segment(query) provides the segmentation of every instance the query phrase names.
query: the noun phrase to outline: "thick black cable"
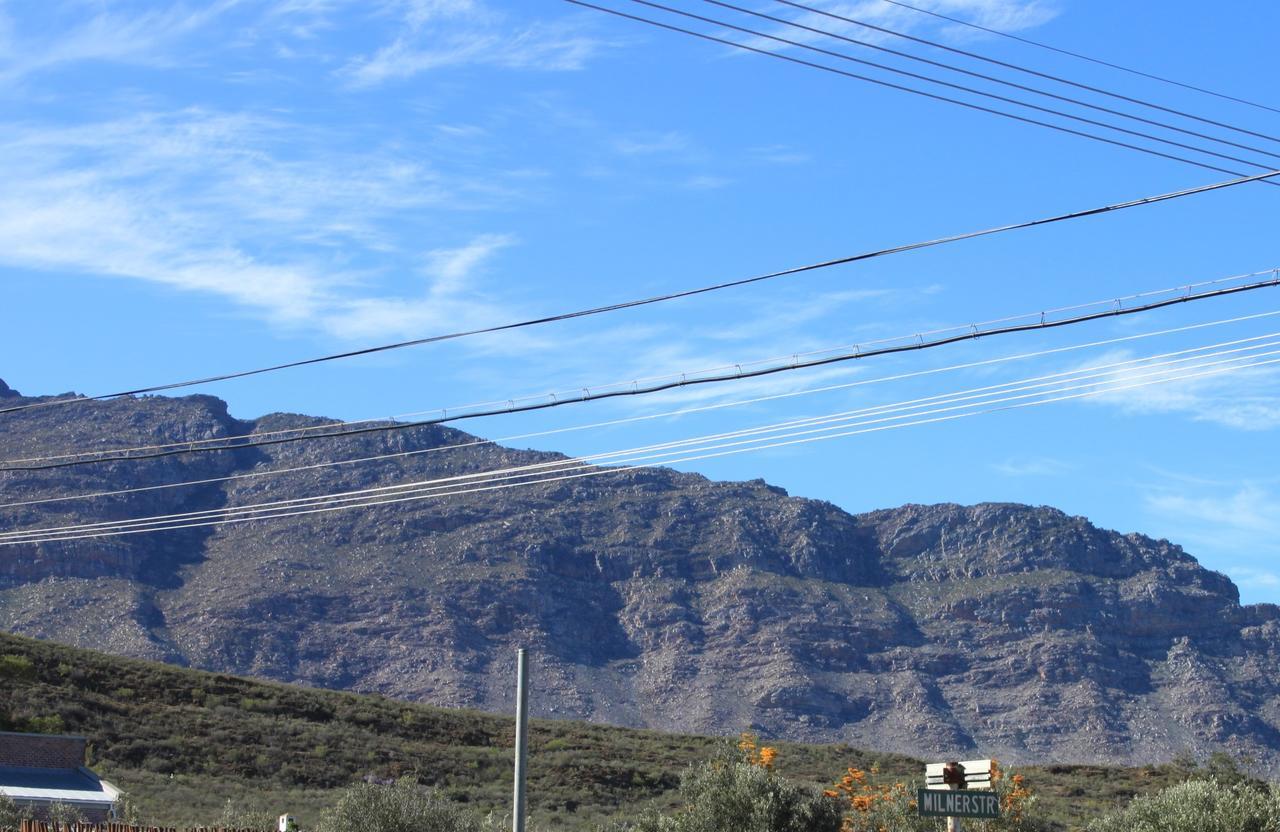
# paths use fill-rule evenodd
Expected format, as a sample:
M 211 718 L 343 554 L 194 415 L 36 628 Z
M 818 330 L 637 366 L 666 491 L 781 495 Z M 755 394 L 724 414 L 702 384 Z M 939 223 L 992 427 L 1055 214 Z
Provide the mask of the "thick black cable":
M 1215 151 L 1182 142 L 1119 126 L 1106 122 L 1031 103 L 1026 101 L 860 58 L 851 55 L 752 29 L 648 0 L 630 0 L 637 4 L 696 20 L 827 56 L 849 61 L 929 83 L 1103 128 L 1262 169 L 1269 169 L 1270 165 Z M 861 45 L 861 42 L 821 29 L 808 26 L 715 0 L 703 1 L 818 34 Z M 1258 151 L 1265 155 L 1280 156 L 1266 151 Z M 1023 89 L 1034 89 L 1018 85 L 1013 85 Z M 1079 104 L 1073 99 L 1065 99 Z
M 1280 154 L 1260 148 L 1152 119 L 1001 78 L 878 44 L 858 39 L 719 0 L 703 0 L 703 2 L 792 27 L 805 30 L 877 51 L 1032 93 L 1167 130 L 1203 139 L 1280 159 Z
M 214 447 L 185 448 L 138 455 L 109 456 L 29 466 L 12 466 L 0 468 L 0 473 L 37 471 L 95 464 L 144 460 L 195 453 L 231 451 L 298 442 L 427 427 L 469 419 L 547 409 L 590 401 L 646 395 L 673 389 L 753 378 L 779 373 L 892 354 L 920 351 L 965 341 L 972 341 L 994 336 L 1058 328 L 1103 319 L 1132 315 L 1180 304 L 1280 286 L 1280 273 L 1274 273 L 1271 278 L 1237 286 L 1184 295 L 1130 307 L 1121 307 L 1057 320 L 1007 326 L 868 350 L 793 362 L 785 365 L 668 382 L 594 394 L 584 390 L 583 395 L 573 398 L 558 398 L 545 402 L 479 411 L 432 419 L 383 424 L 328 433 L 279 438 L 260 442 L 243 442 Z
M 584 317 L 664 302 L 836 266 L 1017 230 L 1099 215 L 1218 190 L 1252 182 L 1265 181 L 1280 175 L 1280 170 L 1268 172 L 1099 207 L 871 251 L 687 290 L 505 324 L 374 346 L 351 351 L 196 379 L 111 393 L 34 402 L 0 409 L 2 414 L 52 406 L 78 403 L 159 392 L 240 378 L 409 347 Z M 841 74 L 849 74 L 832 68 L 745 46 L 741 47 Z M 732 42 L 654 22 L 658 26 L 670 28 L 729 45 L 737 45 Z M 590 7 L 626 17 L 635 17 L 601 7 Z M 1052 126 L 1067 133 L 1079 133 L 1068 128 Z M 1015 115 L 1008 116 L 1021 121 L 1032 121 Z M 590 5 L 577 0 L 565 0 L 580 5 Z M 986 109 L 977 105 L 963 104 L 976 109 Z M 939 98 L 929 93 L 919 92 L 923 96 Z M 1167 156 L 1157 151 L 1149 151 L 1154 155 Z M 1121 144 L 1101 137 L 1107 143 Z
M 1167 84 L 1279 114 L 1280 109 L 1267 105 L 1132 68 L 1028 38 L 943 14 L 938 12 L 918 7 L 899 0 L 883 0 L 885 2 L 923 14 L 1050 51 Z
M 1199 116 L 1179 110 L 1053 75 L 937 42 L 800 3 L 795 0 L 774 0 L 785 5 L 923 44 L 1060 83 L 1204 123 L 1279 143 L 1279 138 Z

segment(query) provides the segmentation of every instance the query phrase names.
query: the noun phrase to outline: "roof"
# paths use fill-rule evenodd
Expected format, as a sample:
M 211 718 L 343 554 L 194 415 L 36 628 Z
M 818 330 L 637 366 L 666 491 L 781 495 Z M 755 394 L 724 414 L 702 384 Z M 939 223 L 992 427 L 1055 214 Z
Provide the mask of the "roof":
M 80 804 L 112 804 L 121 792 L 86 768 L 67 769 L 0 767 L 0 791 L 16 801 L 33 802 L 58 802 Z
M 83 735 L 61 734 L 53 734 L 37 732 L 24 732 L 0 731 L 0 736 L 45 738 L 64 739 L 84 740 L 87 738 Z

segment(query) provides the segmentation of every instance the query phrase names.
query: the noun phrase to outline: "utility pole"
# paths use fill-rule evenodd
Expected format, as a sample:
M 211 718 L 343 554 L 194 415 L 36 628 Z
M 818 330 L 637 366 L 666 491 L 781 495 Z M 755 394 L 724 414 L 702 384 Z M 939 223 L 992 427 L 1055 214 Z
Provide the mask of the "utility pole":
M 528 665 L 526 649 L 519 648 L 517 658 L 517 700 L 515 746 L 513 832 L 525 832 L 526 799 L 525 784 L 527 756 Z

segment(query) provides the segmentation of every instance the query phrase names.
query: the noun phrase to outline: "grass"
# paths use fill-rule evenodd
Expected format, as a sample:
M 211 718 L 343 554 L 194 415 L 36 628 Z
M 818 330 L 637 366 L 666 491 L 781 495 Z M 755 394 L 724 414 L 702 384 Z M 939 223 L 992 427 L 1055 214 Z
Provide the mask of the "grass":
M 275 815 L 288 811 L 308 828 L 344 787 L 366 776 L 382 779 L 412 776 L 481 811 L 508 812 L 514 726 L 511 718 L 465 710 L 444 709 L 383 698 L 270 683 L 123 658 L 0 633 L 0 729 L 87 735 L 93 767 L 133 796 L 147 822 L 167 825 L 208 824 L 218 820 L 228 799 L 240 808 Z M 689 764 L 709 758 L 720 739 L 551 720 L 531 722 L 529 789 L 532 826 L 545 829 L 585 830 L 606 819 L 633 815 L 646 805 L 672 806 L 680 774 Z M 1142 767 L 1051 766 L 1022 769 L 1041 798 L 1036 812 L 1063 829 L 1076 827 L 1138 795 L 1187 779 L 1185 764 Z M 829 785 L 850 765 L 865 769 L 877 764 L 884 779 L 909 781 L 921 777 L 924 763 L 903 756 L 862 751 L 845 746 L 771 743 L 779 748 L 777 768 L 784 776 L 815 785 Z

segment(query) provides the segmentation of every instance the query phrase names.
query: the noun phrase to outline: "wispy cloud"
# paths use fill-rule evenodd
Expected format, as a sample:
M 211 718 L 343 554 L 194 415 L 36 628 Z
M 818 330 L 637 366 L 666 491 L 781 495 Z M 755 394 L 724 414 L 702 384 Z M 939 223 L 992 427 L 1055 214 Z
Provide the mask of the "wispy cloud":
M 478 181 L 441 173 L 412 153 L 377 148 L 345 153 L 326 147 L 299 149 L 295 131 L 288 122 L 191 110 L 62 128 L 10 125 L 8 141 L 0 142 L 0 264 L 145 281 L 183 290 L 220 296 L 277 324 L 316 328 L 347 337 L 417 333 L 425 322 L 477 322 L 498 314 L 469 283 L 488 260 L 513 240 L 500 234 L 473 234 L 461 244 L 416 251 L 394 229 L 396 220 L 439 210 L 455 211 L 511 199 L 514 191 L 495 176 Z M 423 290 L 408 296 L 381 296 L 375 283 L 380 263 L 397 266 L 418 262 Z
M 1069 473 L 1077 468 L 1075 464 L 1062 460 L 1045 457 L 1034 457 L 1036 458 L 1009 459 L 990 465 L 991 469 L 1003 475 L 1011 477 L 1022 477 L 1035 476 L 1039 477 L 1058 476 Z
M 1219 529 L 1230 529 L 1233 533 L 1272 538 L 1280 534 L 1280 515 L 1275 510 L 1277 496 L 1254 484 L 1246 484 L 1231 493 L 1192 496 L 1184 493 L 1154 493 L 1147 496 L 1147 504 L 1150 509 L 1165 515 L 1210 524 Z
M 1204 359 L 1203 363 L 1190 361 L 1177 365 L 1175 369 L 1150 367 L 1140 364 L 1114 370 L 1105 376 L 1106 383 L 1118 386 L 1115 390 L 1089 399 L 1094 404 L 1119 408 L 1128 414 L 1180 414 L 1196 420 L 1241 430 L 1262 431 L 1280 427 L 1280 396 L 1276 392 L 1280 371 L 1276 365 L 1244 366 L 1256 362 L 1273 361 L 1277 356 L 1259 354 L 1255 359 L 1239 358 L 1240 369 L 1231 369 L 1235 364 L 1225 363 L 1231 356 Z M 1094 367 L 1130 360 L 1133 353 L 1115 350 L 1080 368 Z
M 614 146 L 617 152 L 624 155 L 647 155 L 673 153 L 678 152 L 683 153 L 689 149 L 689 139 L 683 134 L 677 131 L 666 131 L 668 132 L 640 134 L 622 137 L 615 140 Z
M 1273 597 L 1280 580 L 1275 565 L 1280 559 L 1280 516 L 1274 509 L 1280 494 L 1264 482 L 1248 480 L 1228 484 L 1184 478 L 1162 477 L 1161 482 L 1147 486 L 1144 503 L 1153 527 L 1162 528 L 1170 537 L 1186 544 L 1194 553 L 1209 557 L 1238 583 L 1245 595 L 1256 598 Z
M 7 18 L 0 22 L 0 46 L 8 47 L 0 50 L 0 80 L 12 81 L 38 72 L 52 70 L 64 65 L 96 61 L 162 66 L 173 61 L 173 48 L 240 4 L 239 0 L 222 0 L 199 8 L 193 8 L 183 4 L 163 9 L 152 8 L 133 13 L 104 8 L 58 32 L 56 37 L 44 39 L 34 36 L 17 39 L 12 21 Z
M 811 29 L 833 33 L 865 43 L 902 45 L 902 41 L 889 32 L 876 30 L 850 21 L 858 21 L 887 30 L 938 37 L 948 40 L 972 40 L 977 34 L 975 30 L 879 0 L 817 0 L 809 5 L 820 11 L 800 11 L 778 14 Z M 913 5 L 997 30 L 1013 32 L 1033 28 L 1051 20 L 1059 14 L 1056 5 L 1036 0 L 917 0 Z M 805 44 L 826 40 L 826 36 L 817 32 L 750 18 L 747 27 L 766 34 Z M 743 41 L 754 47 L 776 51 L 793 49 L 768 37 L 745 37 L 729 31 L 733 39 Z
M 484 234 L 461 247 L 428 251 L 422 270 L 425 284 L 420 294 L 398 297 L 365 297 L 349 299 L 333 299 L 323 317 L 325 327 L 343 337 L 357 339 L 385 336 L 388 332 L 417 334 L 463 328 L 478 328 L 506 322 L 502 308 L 481 300 L 473 291 L 475 281 L 484 267 L 498 252 L 515 242 L 509 235 Z
M 393 40 L 370 54 L 356 57 L 347 62 L 339 73 L 351 87 L 364 88 L 412 77 L 431 70 L 458 65 L 482 65 L 513 69 L 533 69 L 545 71 L 567 71 L 581 69 L 606 43 L 586 32 L 575 20 L 535 21 L 517 24 L 504 14 L 473 0 L 413 0 L 394 4 L 402 22 Z
M 1273 590 L 1280 589 L 1280 573 L 1238 565 L 1227 568 L 1227 572 L 1237 584 L 1250 589 L 1263 590 Z

